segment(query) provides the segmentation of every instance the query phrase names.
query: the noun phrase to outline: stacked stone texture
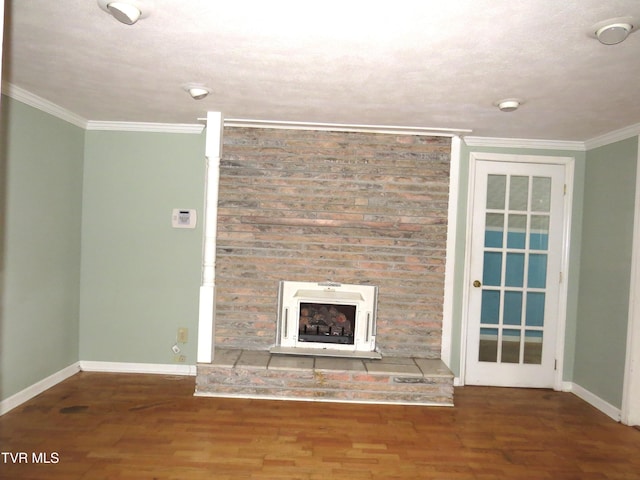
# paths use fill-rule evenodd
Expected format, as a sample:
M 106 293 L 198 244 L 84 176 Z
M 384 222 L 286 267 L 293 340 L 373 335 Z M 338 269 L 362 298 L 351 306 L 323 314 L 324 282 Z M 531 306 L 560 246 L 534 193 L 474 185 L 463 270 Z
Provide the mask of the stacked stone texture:
M 197 394 L 204 396 L 316 400 L 347 402 L 415 404 L 422 405 L 452 405 L 454 394 L 452 376 L 437 376 L 411 377 L 389 374 L 372 374 L 348 371 L 292 370 L 276 370 L 242 367 L 234 368 L 205 365 L 200 365 L 197 379 Z
M 442 137 L 300 130 L 235 128 L 224 129 L 220 177 L 217 242 L 215 345 L 219 347 L 265 350 L 275 343 L 278 281 L 283 280 L 319 282 L 330 280 L 335 282 L 377 285 L 379 289 L 377 344 L 379 351 L 385 355 L 440 358 L 450 159 L 450 138 Z
M 349 359 L 325 357 L 310 357 L 270 354 L 265 351 L 224 349 L 219 348 L 212 364 L 199 364 L 196 382 L 196 394 L 203 396 L 259 398 L 264 399 L 291 399 L 367 403 L 392 403 L 412 405 L 453 405 L 453 374 L 440 359 L 433 359 L 398 357 L 385 357 L 381 360 Z

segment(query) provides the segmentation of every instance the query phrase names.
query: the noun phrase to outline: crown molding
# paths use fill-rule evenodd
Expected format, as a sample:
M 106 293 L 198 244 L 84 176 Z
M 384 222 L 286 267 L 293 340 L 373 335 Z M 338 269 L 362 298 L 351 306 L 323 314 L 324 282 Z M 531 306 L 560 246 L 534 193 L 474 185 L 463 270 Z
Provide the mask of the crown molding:
M 278 121 L 247 119 L 224 119 L 224 126 L 231 127 L 258 128 L 328 131 L 355 132 L 362 133 L 378 133 L 404 135 L 423 135 L 453 137 L 473 132 L 472 130 L 464 129 L 420 127 L 380 125 L 352 124 L 323 123 L 311 122 Z
M 520 139 L 492 137 L 464 136 L 463 139 L 466 145 L 472 147 L 490 147 L 513 148 L 553 150 L 584 151 L 586 150 L 585 142 L 575 141 L 544 140 L 534 139 Z
M 86 130 L 95 131 L 117 131 L 163 133 L 175 133 L 198 134 L 202 133 L 205 125 L 199 124 L 173 124 L 161 123 L 139 122 L 123 122 L 101 121 L 91 121 L 87 122 Z
M 588 140 L 585 143 L 587 150 L 593 149 L 636 136 L 640 136 L 640 123 L 638 123 L 624 128 L 613 131 Z
M 100 121 L 88 120 L 78 115 L 24 89 L 8 82 L 2 82 L 2 93 L 13 99 L 42 111 L 62 120 L 86 130 L 119 131 L 144 132 L 177 133 L 186 133 L 199 134 L 204 130 L 204 125 L 198 124 L 175 124 L 155 123 L 133 122 L 122 122 Z
M 424 135 L 454 137 L 461 136 L 468 147 L 490 147 L 578 151 L 585 151 L 636 136 L 640 136 L 640 123 L 639 123 L 583 141 L 569 141 L 470 136 L 472 130 L 466 129 L 371 125 L 274 121 L 245 119 L 224 119 L 224 125 L 230 127 L 265 128 L 380 133 L 404 135 Z M 204 124 L 177 124 L 138 122 L 120 122 L 88 120 L 72 112 L 9 82 L 2 82 L 2 94 L 77 126 L 87 130 L 201 134 L 204 128 Z M 207 119 L 196 119 L 200 121 Z
M 82 117 L 47 100 L 17 86 L 4 81 L 2 84 L 2 93 L 9 97 L 42 111 L 81 128 L 85 129 L 87 125 L 87 120 Z

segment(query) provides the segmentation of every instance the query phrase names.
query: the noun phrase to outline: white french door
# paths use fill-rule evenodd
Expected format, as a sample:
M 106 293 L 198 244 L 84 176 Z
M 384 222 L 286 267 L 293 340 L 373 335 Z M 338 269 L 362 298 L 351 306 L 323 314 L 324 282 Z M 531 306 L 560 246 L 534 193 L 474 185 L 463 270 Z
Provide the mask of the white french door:
M 472 196 L 469 283 L 467 303 L 467 334 L 465 362 L 465 384 L 476 385 L 535 387 L 553 387 L 555 382 L 556 356 L 564 227 L 565 165 L 508 161 L 476 160 Z

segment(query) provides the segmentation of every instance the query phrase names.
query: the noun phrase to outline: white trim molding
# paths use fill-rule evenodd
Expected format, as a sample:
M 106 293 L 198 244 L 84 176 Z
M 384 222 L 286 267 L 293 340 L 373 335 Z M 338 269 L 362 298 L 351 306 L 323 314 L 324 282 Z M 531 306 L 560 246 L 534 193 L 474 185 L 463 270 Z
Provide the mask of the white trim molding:
M 567 391 L 573 393 L 578 397 L 591 405 L 614 420 L 618 422 L 621 420 L 621 413 L 620 409 L 614 406 L 583 387 L 574 383 L 569 383 L 565 382 L 563 385 L 563 391 Z
M 19 406 L 24 403 L 59 383 L 74 375 L 80 371 L 80 361 L 73 364 L 41 380 L 17 393 L 5 399 L 0 402 L 0 416 Z
M 619 141 L 625 140 L 634 136 L 640 136 L 640 123 L 636 124 L 632 125 L 590 139 L 585 142 L 586 149 L 589 150 L 610 144 Z
M 88 372 L 119 373 L 150 374 L 169 375 L 196 376 L 196 365 L 172 364 L 133 363 L 96 361 L 79 361 L 80 371 Z
M 95 121 L 87 121 L 86 130 L 93 131 L 147 132 L 154 133 L 174 133 L 197 134 L 201 134 L 204 129 L 204 124 L 171 124 L 161 123 L 139 122 L 125 122 Z
M 302 130 L 331 131 L 373 133 L 395 134 L 400 135 L 415 135 L 444 136 L 451 137 L 472 132 L 472 130 L 464 129 L 422 127 L 378 125 L 356 124 L 348 124 L 305 122 L 264 120 L 242 119 L 225 119 L 224 126 L 233 127 Z
M 586 151 L 640 135 L 640 123 L 609 132 L 584 141 L 570 141 L 554 140 L 511 138 L 468 136 L 464 136 L 464 141 L 467 146 L 472 147 L 516 148 L 527 149 L 557 150 L 576 151 Z
M 549 150 L 586 151 L 585 143 L 578 141 L 545 140 L 533 139 L 511 138 L 488 137 L 469 136 L 465 136 L 464 139 L 465 144 L 470 147 L 485 147 L 508 148 L 534 149 Z
M 452 138 L 451 149 L 449 183 L 449 200 L 447 226 L 446 252 L 443 309 L 443 317 L 441 347 L 441 360 L 449 367 L 451 366 L 453 326 L 453 314 L 455 282 L 455 268 L 458 208 L 459 194 L 459 187 L 461 156 L 461 141 L 460 137 L 456 136 Z
M 215 275 L 218 195 L 220 170 L 220 161 L 222 153 L 223 131 L 223 116 L 221 112 L 208 112 L 205 146 L 205 160 L 206 164 L 205 177 L 205 187 L 203 241 L 202 275 L 199 296 L 199 307 L 197 353 L 197 362 L 202 363 L 211 363 L 214 355 L 215 301 Z
M 86 129 L 88 121 L 84 118 L 47 100 L 17 86 L 3 82 L 2 85 L 2 93 L 9 97 L 21 102 L 81 128 Z

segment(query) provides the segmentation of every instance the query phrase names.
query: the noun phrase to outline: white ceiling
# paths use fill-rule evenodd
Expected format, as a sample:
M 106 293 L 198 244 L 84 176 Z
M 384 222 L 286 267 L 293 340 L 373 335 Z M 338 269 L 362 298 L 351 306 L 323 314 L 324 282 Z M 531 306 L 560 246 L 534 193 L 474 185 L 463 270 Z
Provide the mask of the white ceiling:
M 635 32 L 622 44 L 606 47 L 591 37 L 593 25 L 610 18 L 629 16 L 640 19 L 640 0 L 510 0 L 318 1 L 284 0 L 280 1 L 144 0 L 152 6 L 149 16 L 131 27 L 120 23 L 99 8 L 96 0 L 6 0 L 3 80 L 49 101 L 87 120 L 121 122 L 195 123 L 209 110 L 222 111 L 226 118 L 283 121 L 468 129 L 476 136 L 584 141 L 640 122 L 640 33 Z M 213 92 L 201 101 L 192 100 L 180 86 L 189 82 L 205 83 Z M 514 113 L 502 113 L 493 105 L 498 99 L 521 98 L 524 104 Z

